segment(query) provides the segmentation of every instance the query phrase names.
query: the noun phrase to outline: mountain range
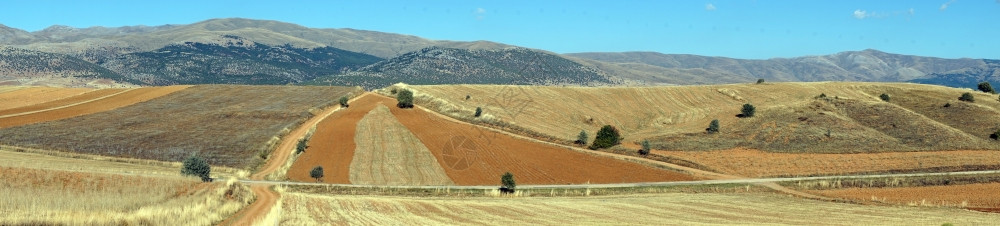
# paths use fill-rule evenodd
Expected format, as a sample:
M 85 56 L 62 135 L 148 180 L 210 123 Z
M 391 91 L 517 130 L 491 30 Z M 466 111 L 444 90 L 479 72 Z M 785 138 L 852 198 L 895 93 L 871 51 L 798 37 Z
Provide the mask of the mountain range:
M 232 84 L 298 84 L 353 85 L 375 88 L 398 82 L 417 84 L 451 84 L 456 83 L 611 86 L 620 85 L 679 85 L 753 82 L 758 79 L 769 81 L 853 81 L 914 82 L 970 88 L 980 81 L 1000 82 L 1000 61 L 988 59 L 948 59 L 887 53 L 872 49 L 836 53 L 828 55 L 758 60 L 649 52 L 585 53 L 562 54 L 486 41 L 467 42 L 431 40 L 415 36 L 344 28 L 340 29 L 312 28 L 276 21 L 231 18 L 209 20 L 187 25 L 177 25 L 75 28 L 56 25 L 33 33 L 0 24 L 0 84 L 71 86 L 94 86 L 98 84 L 162 85 L 219 83 Z

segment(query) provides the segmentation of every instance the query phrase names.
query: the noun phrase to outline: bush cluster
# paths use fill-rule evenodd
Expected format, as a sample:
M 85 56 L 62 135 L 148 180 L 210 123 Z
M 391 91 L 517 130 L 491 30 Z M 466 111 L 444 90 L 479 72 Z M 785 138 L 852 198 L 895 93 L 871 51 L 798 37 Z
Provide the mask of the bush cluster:
M 595 150 L 598 149 L 608 148 L 619 144 L 622 139 L 618 130 L 614 127 L 610 125 L 604 125 L 598 132 L 590 148 Z

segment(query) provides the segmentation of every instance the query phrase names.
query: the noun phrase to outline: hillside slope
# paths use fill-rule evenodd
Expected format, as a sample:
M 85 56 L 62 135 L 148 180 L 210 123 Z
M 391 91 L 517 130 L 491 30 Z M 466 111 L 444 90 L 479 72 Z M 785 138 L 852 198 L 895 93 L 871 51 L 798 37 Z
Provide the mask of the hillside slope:
M 92 63 L 70 56 L 22 49 L 5 46 L 0 46 L 0 85 L 33 85 L 38 84 L 81 87 L 87 86 L 94 87 L 108 87 L 116 84 L 112 81 L 100 79 L 119 76 L 117 73 Z

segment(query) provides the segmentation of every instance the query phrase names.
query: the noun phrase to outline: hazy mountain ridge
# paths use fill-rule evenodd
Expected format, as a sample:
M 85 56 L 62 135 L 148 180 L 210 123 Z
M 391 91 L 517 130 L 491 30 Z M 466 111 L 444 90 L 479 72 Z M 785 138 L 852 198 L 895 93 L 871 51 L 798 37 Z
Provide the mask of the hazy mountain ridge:
M 0 83 L 17 85 L 26 84 L 50 84 L 55 83 L 70 86 L 88 86 L 88 83 L 104 78 L 121 76 L 117 73 L 95 64 L 70 56 L 22 49 L 5 46 L 0 46 Z

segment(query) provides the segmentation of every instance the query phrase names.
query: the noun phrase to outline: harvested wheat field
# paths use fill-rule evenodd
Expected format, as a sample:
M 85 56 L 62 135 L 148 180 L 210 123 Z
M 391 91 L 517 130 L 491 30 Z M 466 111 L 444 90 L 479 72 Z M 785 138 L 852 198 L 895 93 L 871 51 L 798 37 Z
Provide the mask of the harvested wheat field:
M 602 125 L 613 125 L 621 130 L 627 144 L 649 139 L 655 148 L 671 150 L 721 150 L 735 148 L 752 148 L 769 151 L 788 152 L 854 153 L 869 152 L 1000 149 L 1000 144 L 989 141 L 989 135 L 1000 121 L 1000 101 L 959 102 L 956 98 L 968 90 L 930 85 L 895 83 L 815 82 L 809 83 L 740 84 L 728 85 L 649 87 L 559 87 L 480 85 L 440 85 L 414 86 L 399 84 L 378 91 L 387 94 L 394 89 L 413 89 L 417 104 L 458 119 L 498 126 L 510 131 L 567 143 L 573 141 L 581 130 L 593 135 Z M 757 114 L 751 118 L 736 118 L 745 102 L 756 106 Z M 721 126 L 720 133 L 709 136 L 704 131 L 713 119 L 719 119 Z M 483 107 L 484 117 L 472 117 L 475 107 Z M 878 98 L 883 92 L 892 95 L 894 101 L 886 102 Z M 978 99 L 993 100 L 995 96 L 974 92 Z M 960 120 L 978 114 L 975 120 Z M 947 103 L 953 104 L 948 108 L 942 107 Z
M 738 175 L 750 177 L 768 177 L 857 174 L 877 172 L 881 173 L 898 172 L 929 171 L 952 171 L 994 169 L 1000 168 L 1000 152 L 994 151 L 944 151 L 837 154 L 792 153 L 778 153 L 749 149 L 732 149 L 715 151 L 669 151 L 653 150 L 652 154 L 672 157 L 697 163 L 718 172 L 731 175 Z
M 289 179 L 296 181 L 316 181 L 308 175 L 314 166 L 322 166 L 324 170 L 323 183 L 350 184 L 350 170 L 356 147 L 355 138 L 358 122 L 380 103 L 376 101 L 352 101 L 349 108 L 343 108 L 335 112 L 317 124 L 316 130 L 307 144 L 308 147 L 305 152 L 299 155 L 287 173 Z
M 4 110 L 0 110 L 0 117 L 7 117 L 49 110 L 66 107 L 78 104 L 80 104 L 108 97 L 127 91 L 127 89 L 100 89 L 56 100 L 32 105 Z
M 386 104 L 382 103 L 363 117 L 357 124 L 357 131 L 355 135 L 355 141 L 356 147 L 350 170 L 352 184 L 391 185 L 450 185 L 454 184 L 434 156 L 421 142 L 418 138 L 414 135 L 393 116 Z
M 0 167 L 0 217 L 0 225 L 62 225 L 140 225 L 144 224 L 165 225 L 203 225 L 215 223 L 234 213 L 251 201 L 253 197 L 245 187 L 232 183 L 202 183 L 196 178 L 173 176 L 139 176 L 18 168 Z
M 94 89 L 82 88 L 67 88 L 45 87 L 27 87 L 0 93 L 0 103 L 5 103 L 0 106 L 0 110 L 23 107 L 65 98 L 92 91 Z
M 334 104 L 337 98 L 359 90 L 352 87 L 245 86 L 217 85 L 205 85 L 189 87 L 138 88 L 119 95 L 137 102 L 140 96 L 127 95 L 134 92 L 157 93 L 146 89 L 170 89 L 172 94 L 112 110 L 77 117 L 4 129 L 0 129 L 0 142 L 10 145 L 42 149 L 165 161 L 179 161 L 193 153 L 197 153 L 207 160 L 210 164 L 238 168 L 248 168 L 262 161 L 261 156 L 267 156 L 282 135 L 312 116 L 312 112 Z M 120 98 L 109 98 L 71 107 L 38 113 L 43 115 L 83 108 Z M 18 117 L 36 116 L 32 114 Z
M 438 198 L 331 196 L 295 193 L 290 193 L 283 196 L 281 225 L 333 225 L 356 224 L 387 225 L 431 225 L 448 224 L 471 225 L 522 225 L 526 224 L 561 225 L 571 222 L 576 225 L 648 225 L 681 224 L 781 224 L 804 225 L 881 225 L 885 224 L 906 225 L 938 225 L 948 222 L 960 225 L 976 225 L 993 224 L 1000 219 L 999 215 L 944 208 L 870 206 L 799 199 L 775 194 L 720 194 L 706 193 L 698 194 L 676 193 L 641 195 L 585 197 L 525 198 Z
M 106 98 L 102 98 L 80 104 L 27 114 L 4 117 L 0 122 L 0 128 L 6 128 L 48 121 L 52 121 L 107 111 L 131 105 L 164 96 L 180 90 L 186 89 L 189 86 L 171 86 L 167 87 L 156 87 L 140 88 L 118 93 Z
M 841 198 L 865 202 L 876 202 L 914 206 L 935 206 L 968 208 L 990 210 L 1000 210 L 1000 183 L 987 183 L 981 184 L 947 185 L 915 187 L 880 188 L 851 188 L 824 190 L 812 190 L 808 192 L 825 196 Z

